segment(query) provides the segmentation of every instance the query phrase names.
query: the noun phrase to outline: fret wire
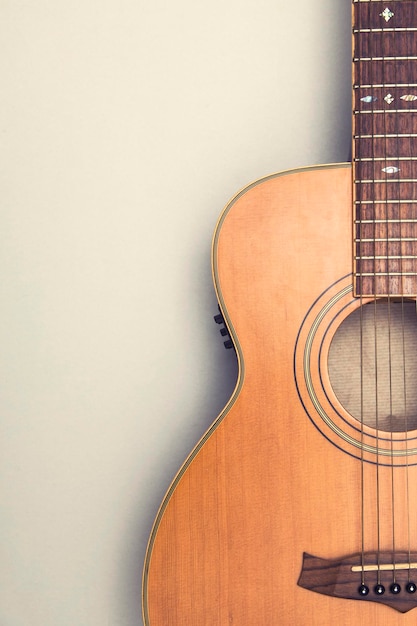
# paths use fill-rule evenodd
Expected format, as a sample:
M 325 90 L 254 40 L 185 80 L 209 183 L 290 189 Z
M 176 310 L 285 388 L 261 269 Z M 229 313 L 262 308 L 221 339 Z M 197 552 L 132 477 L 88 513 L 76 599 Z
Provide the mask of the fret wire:
M 397 113 L 417 113 L 417 109 L 390 109 L 386 108 L 388 109 L 370 110 L 356 110 L 356 109 L 352 112 L 356 115 L 361 114 L 376 114 Z
M 353 138 L 356 139 L 363 139 L 386 138 L 410 138 L 417 137 L 417 133 L 392 133 L 388 134 L 380 134 L 354 135 Z
M 408 204 L 417 203 L 417 199 L 408 199 L 410 200 L 404 199 L 397 199 L 399 200 L 391 199 L 393 200 L 387 199 L 389 200 L 369 200 L 355 201 L 356 206 L 357 205 L 364 204 L 370 205 L 368 204 Z
M 417 241 L 417 237 L 402 237 L 398 238 L 355 238 L 355 242 L 360 243 L 384 242 L 408 242 Z
M 384 57 L 354 57 L 353 60 L 355 63 L 358 62 L 362 62 L 383 61 L 396 61 L 413 60 L 417 60 L 417 56 L 386 56 Z
M 367 277 L 387 276 L 391 277 L 392 276 L 417 276 L 417 272 L 380 272 L 374 271 L 376 272 L 356 272 L 356 276 Z
M 382 88 L 412 88 L 417 87 L 417 83 L 389 83 L 383 84 L 379 83 L 381 84 L 362 84 L 364 85 L 354 84 L 353 87 L 355 89 L 361 89 Z
M 416 32 L 417 28 L 415 27 L 409 27 L 411 28 L 404 27 L 401 27 L 397 28 L 369 28 L 357 29 L 353 29 L 353 33 L 356 34 L 364 33 L 383 32 Z
M 389 223 L 417 223 L 417 219 L 413 218 L 408 219 L 406 218 L 399 218 L 395 219 L 381 219 L 355 220 L 354 223 L 359 224 L 373 224 L 384 223 L 382 224 Z
M 417 179 L 397 179 L 399 178 L 390 179 L 386 178 L 388 179 L 358 179 L 354 180 L 355 185 L 356 184 L 360 184 L 389 183 L 413 183 L 417 182 Z
M 405 256 L 384 255 L 380 255 L 382 256 L 355 256 L 356 261 L 357 260 L 401 260 L 406 259 L 410 260 L 417 259 L 417 256 L 409 255 Z
M 416 161 L 417 157 L 360 157 L 358 158 L 354 158 L 355 163 L 356 162 L 377 162 L 384 161 L 382 162 L 389 161 Z

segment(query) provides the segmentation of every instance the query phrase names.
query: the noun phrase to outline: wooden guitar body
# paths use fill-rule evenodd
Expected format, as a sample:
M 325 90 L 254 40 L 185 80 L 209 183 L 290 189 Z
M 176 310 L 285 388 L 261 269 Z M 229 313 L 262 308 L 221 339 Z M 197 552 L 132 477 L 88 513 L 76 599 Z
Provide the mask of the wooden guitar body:
M 352 588 L 354 599 L 330 595 L 340 581 L 328 576 L 320 593 L 299 583 L 305 552 L 330 561 L 341 559 L 378 550 L 391 553 L 394 534 L 397 550 L 408 551 L 410 546 L 410 523 L 414 532 L 417 516 L 415 498 L 409 498 L 409 488 L 417 479 L 413 458 L 406 454 L 416 433 L 393 432 L 375 441 L 375 430 L 366 424 L 362 429 L 336 397 L 329 376 L 330 345 L 342 322 L 366 303 L 352 295 L 352 172 L 349 164 L 294 170 L 262 179 L 233 198 L 219 220 L 213 243 L 213 268 L 216 293 L 239 358 L 239 380 L 230 402 L 182 467 L 161 506 L 149 543 L 144 576 L 144 620 L 146 626 L 380 626 L 411 626 L 417 619 L 411 607 L 395 609 L 368 597 L 365 601 L 357 591 L 362 579 L 360 573 Z M 376 467 L 374 446 L 383 451 L 381 464 Z M 343 362 L 341 366 L 348 382 L 351 363 Z M 374 582 L 368 578 L 367 582 L 373 595 Z M 392 492 L 395 483 L 395 519 Z

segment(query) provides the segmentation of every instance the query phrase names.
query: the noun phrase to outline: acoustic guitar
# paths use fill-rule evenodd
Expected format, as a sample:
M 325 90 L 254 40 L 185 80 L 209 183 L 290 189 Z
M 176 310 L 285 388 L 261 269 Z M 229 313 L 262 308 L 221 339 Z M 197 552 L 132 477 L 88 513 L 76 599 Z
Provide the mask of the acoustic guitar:
M 417 292 L 417 0 L 353 0 L 353 163 L 305 168 L 267 176 L 238 193 L 226 207 L 217 224 L 212 249 L 214 283 L 223 319 L 240 362 L 237 386 L 227 406 L 185 461 L 160 507 L 148 545 L 143 578 L 143 611 L 145 626 L 414 626 L 417 622 L 417 354 L 416 296 Z

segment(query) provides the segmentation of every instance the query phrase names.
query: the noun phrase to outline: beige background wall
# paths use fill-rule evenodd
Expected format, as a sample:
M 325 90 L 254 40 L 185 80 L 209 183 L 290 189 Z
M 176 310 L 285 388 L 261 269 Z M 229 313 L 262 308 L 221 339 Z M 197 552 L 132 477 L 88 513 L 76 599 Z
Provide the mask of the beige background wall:
M 212 232 L 223 205 L 239 188 L 262 175 L 297 166 L 347 160 L 349 153 L 350 109 L 350 0 L 210 0 L 164 0 L 0 0 L 1 136 L 0 290 L 1 444 L 0 467 L 0 622 L 2 626 L 141 626 L 140 587 L 143 556 L 152 520 L 175 470 L 230 396 L 236 375 L 233 355 L 225 350 L 212 316 L 216 313 L 209 258 Z

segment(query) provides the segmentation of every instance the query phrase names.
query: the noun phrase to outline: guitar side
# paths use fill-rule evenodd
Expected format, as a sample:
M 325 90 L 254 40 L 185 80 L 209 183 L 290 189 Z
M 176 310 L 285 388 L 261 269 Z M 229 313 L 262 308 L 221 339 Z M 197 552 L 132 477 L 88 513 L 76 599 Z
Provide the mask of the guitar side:
M 145 626 L 255 626 L 329 626 L 336 623 L 348 626 L 375 626 L 383 622 L 387 626 L 411 625 L 415 619 L 412 611 L 403 615 L 386 606 L 325 596 L 298 586 L 304 551 L 310 551 L 330 559 L 357 552 L 360 545 L 358 484 L 360 480 L 360 464 L 354 455 L 345 453 L 320 432 L 300 399 L 294 355 L 300 331 L 309 309 L 322 293 L 352 272 L 352 229 L 351 168 L 348 163 L 295 170 L 267 177 L 247 187 L 228 204 L 219 221 L 213 241 L 213 274 L 218 300 L 239 357 L 239 375 L 236 389 L 227 406 L 184 463 L 164 499 L 153 528 L 146 556 L 143 584 L 143 610 Z

